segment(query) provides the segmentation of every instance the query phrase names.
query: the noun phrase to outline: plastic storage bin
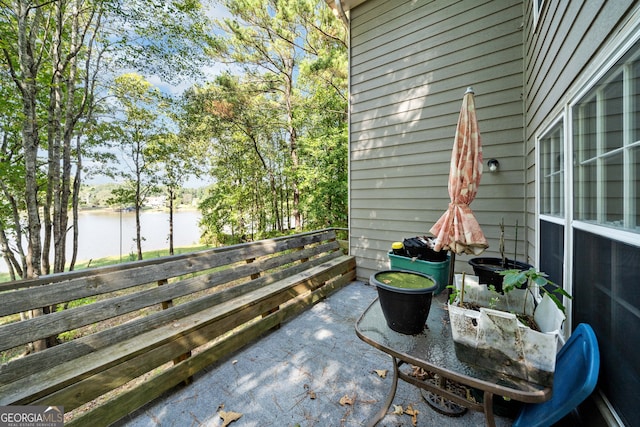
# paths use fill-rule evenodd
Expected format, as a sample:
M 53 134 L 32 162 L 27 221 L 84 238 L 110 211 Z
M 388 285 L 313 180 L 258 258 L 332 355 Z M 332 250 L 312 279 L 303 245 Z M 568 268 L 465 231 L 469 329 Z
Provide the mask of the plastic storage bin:
M 405 270 L 419 272 L 433 277 L 437 284 L 437 288 L 434 294 L 436 295 L 443 291 L 448 284 L 449 274 L 450 257 L 448 254 L 446 261 L 436 262 L 425 261 L 402 256 L 395 255 L 391 252 L 388 253 L 390 261 L 390 268 L 394 270 Z

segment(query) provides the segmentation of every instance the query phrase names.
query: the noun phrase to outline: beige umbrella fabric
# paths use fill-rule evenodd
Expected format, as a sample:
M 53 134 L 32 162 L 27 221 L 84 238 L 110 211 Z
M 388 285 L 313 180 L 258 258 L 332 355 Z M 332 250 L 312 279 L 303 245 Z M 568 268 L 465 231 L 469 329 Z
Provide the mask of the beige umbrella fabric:
M 483 165 L 481 139 L 477 121 L 473 92 L 472 88 L 468 88 L 464 96 L 456 130 L 451 160 L 448 187 L 451 202 L 447 210 L 429 231 L 436 237 L 435 244 L 435 250 L 448 250 L 455 254 L 465 254 L 480 255 L 488 246 L 486 239 L 469 205 L 475 198 L 481 178 Z

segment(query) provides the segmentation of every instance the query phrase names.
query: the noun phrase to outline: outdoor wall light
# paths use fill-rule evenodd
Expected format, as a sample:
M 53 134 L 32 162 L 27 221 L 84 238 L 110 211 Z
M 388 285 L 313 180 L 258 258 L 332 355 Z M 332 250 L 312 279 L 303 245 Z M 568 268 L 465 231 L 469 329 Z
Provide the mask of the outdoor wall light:
M 488 160 L 488 167 L 490 172 L 496 172 L 499 168 L 499 161 L 495 159 L 492 159 Z

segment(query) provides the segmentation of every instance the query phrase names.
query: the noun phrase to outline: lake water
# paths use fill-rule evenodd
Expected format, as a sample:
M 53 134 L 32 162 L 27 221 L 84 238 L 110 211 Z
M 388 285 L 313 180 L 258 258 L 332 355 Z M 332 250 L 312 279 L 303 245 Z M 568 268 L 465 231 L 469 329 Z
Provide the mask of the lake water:
M 100 258 L 110 256 L 122 256 L 123 261 L 129 260 L 129 253 L 137 253 L 135 239 L 135 212 L 103 212 L 88 211 L 79 213 L 78 261 Z M 141 234 L 143 238 L 142 245 L 143 251 L 165 249 L 169 249 L 169 213 L 160 211 L 143 211 L 141 215 Z M 174 247 L 198 245 L 200 237 L 199 223 L 201 216 L 200 212 L 192 210 L 174 212 Z M 67 262 L 71 260 L 72 238 L 72 233 L 69 233 L 67 243 Z M 0 265 L 0 272 L 8 272 L 5 262 L 1 260 Z

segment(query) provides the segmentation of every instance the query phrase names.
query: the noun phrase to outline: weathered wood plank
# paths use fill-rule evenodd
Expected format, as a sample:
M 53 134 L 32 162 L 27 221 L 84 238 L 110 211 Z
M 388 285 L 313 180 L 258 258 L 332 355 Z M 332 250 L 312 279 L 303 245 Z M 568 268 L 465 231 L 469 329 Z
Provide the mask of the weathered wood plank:
M 355 260 L 352 258 L 344 275 L 332 282 L 310 293 L 302 295 L 291 301 L 290 305 L 263 318 L 260 322 L 250 325 L 212 347 L 172 367 L 153 378 L 138 385 L 90 411 L 83 414 L 65 424 L 71 427 L 83 426 L 92 427 L 108 426 L 151 401 L 159 397 L 164 393 L 211 364 L 216 362 L 261 336 L 283 321 L 296 315 L 352 281 L 355 277 Z M 45 400 L 40 404 L 51 404 L 52 401 Z
M 232 299 L 244 293 L 252 291 L 321 264 L 326 261 L 341 256 L 341 252 L 331 252 L 323 257 L 311 260 L 305 264 L 298 264 L 222 291 L 193 300 L 147 316 L 142 317 L 110 329 L 97 332 L 93 334 L 53 347 L 41 352 L 31 354 L 23 358 L 16 359 L 8 363 L 0 366 L 0 384 L 7 383 L 42 370 L 49 369 L 60 363 L 77 358 L 97 349 L 129 339 L 143 333 L 147 330 L 159 327 L 167 323 Z M 270 265 L 270 261 L 266 261 L 266 265 Z
M 271 239 L 258 241 L 205 250 L 193 253 L 175 255 L 155 258 L 148 260 L 128 262 L 116 265 L 66 272 L 56 273 L 49 275 L 36 278 L 24 279 L 16 281 L 0 283 L 0 292 L 12 291 L 20 289 L 37 287 L 54 283 L 67 282 L 73 279 L 88 277 L 96 275 L 142 267 L 151 267 L 160 264 L 167 264 L 173 262 L 184 260 L 201 264 L 206 264 L 203 259 L 217 253 L 221 253 L 240 248 L 255 246 L 264 242 L 267 246 L 284 241 L 294 238 L 312 239 L 314 241 L 331 240 L 335 239 L 335 229 L 320 230 L 297 234 L 293 236 L 283 236 Z M 179 264 L 174 264 L 175 268 Z
M 269 258 L 244 265 L 198 277 L 185 280 L 181 282 L 144 290 L 121 296 L 107 299 L 83 306 L 29 319 L 0 327 L 0 351 L 15 347 L 30 342 L 122 315 L 172 299 L 215 287 L 221 284 L 248 277 L 260 271 L 264 271 L 284 265 L 303 258 L 338 249 L 338 241 L 333 242 L 303 250 Z M 37 299 L 37 292 L 29 297 Z M 41 290 L 47 287 L 42 287 L 31 291 Z
M 317 266 L 240 296 L 223 304 L 217 305 L 169 324 L 146 332 L 129 340 L 119 342 L 90 353 L 83 357 L 81 361 L 76 359 L 29 376 L 0 387 L 0 405 L 29 403 L 34 397 L 38 398 L 94 374 L 109 368 L 171 341 L 217 322 L 223 322 L 214 329 L 227 331 L 239 325 L 235 319 L 241 317 L 243 311 L 251 312 L 250 307 L 259 307 L 258 314 L 262 313 L 289 300 L 316 288 L 330 278 L 340 274 L 344 269 L 344 264 L 350 261 L 349 257 L 340 256 Z
M 142 264 L 138 267 L 100 273 L 98 269 L 94 274 L 66 280 L 64 274 L 52 275 L 53 283 L 30 288 L 3 293 L 0 302 L 0 316 L 18 313 L 51 305 L 112 292 L 147 283 L 151 283 L 175 277 L 223 267 L 252 258 L 256 258 L 327 240 L 335 241 L 335 230 L 317 234 L 303 235 L 288 240 L 272 239 L 214 250 L 195 253 L 191 257 L 150 266 Z
M 272 301 L 266 301 L 249 310 L 243 310 L 236 316 L 228 317 L 161 346 L 98 374 L 75 383 L 57 392 L 35 401 L 29 402 L 31 404 L 47 404 L 47 402 L 64 402 L 65 410 L 70 411 L 91 400 L 134 379 L 143 374 L 174 359 L 188 349 L 192 350 L 207 343 L 232 329 L 253 319 L 273 305 Z M 337 289 L 352 281 L 355 277 L 355 262 L 353 259 L 340 263 L 346 275 L 333 282 L 325 291 L 312 291 L 317 295 L 324 295 L 328 289 Z M 300 307 L 287 309 L 285 313 L 293 313 L 305 308 L 312 299 L 302 299 L 301 296 L 308 295 L 308 291 L 291 300 L 287 298 L 286 305 L 296 304 Z M 247 344 L 253 337 L 246 339 L 241 338 L 237 339 L 240 346 Z

